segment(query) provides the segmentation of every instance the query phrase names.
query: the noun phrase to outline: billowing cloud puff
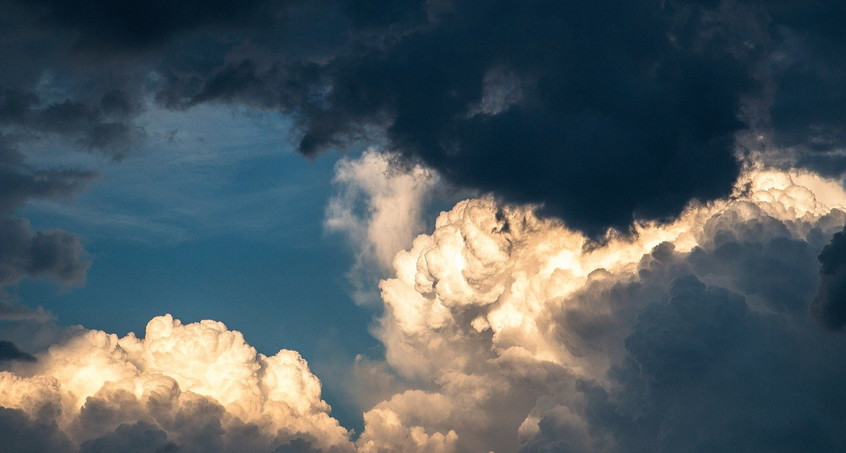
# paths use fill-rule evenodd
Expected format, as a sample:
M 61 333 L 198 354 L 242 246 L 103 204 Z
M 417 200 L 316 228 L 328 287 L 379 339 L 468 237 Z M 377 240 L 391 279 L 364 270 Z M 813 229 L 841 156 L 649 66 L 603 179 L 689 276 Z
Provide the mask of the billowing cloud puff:
M 283 349 L 271 358 L 255 352 L 239 332 L 228 330 L 221 322 L 205 321 L 185 325 L 166 314 L 150 321 L 143 340 L 131 334 L 121 338 L 101 331 L 85 331 L 53 346 L 37 356 L 38 362 L 20 364 L 11 371 L 0 372 L 0 406 L 6 407 L 4 432 L 17 426 L 22 439 L 40 430 L 49 431 L 57 443 L 79 445 L 79 451 L 239 451 L 352 451 L 347 432 L 329 414 L 329 407 L 321 398 L 321 384 L 298 353 Z
M 377 296 L 371 292 L 380 278 L 385 276 L 391 267 L 393 256 L 410 245 L 412 238 L 424 230 L 422 215 L 424 204 L 438 179 L 435 172 L 419 165 L 409 166 L 399 160 L 399 156 L 391 153 L 381 153 L 373 149 L 369 149 L 356 159 L 343 158 L 336 166 L 333 182 L 339 189 L 338 193 L 330 199 L 326 209 L 324 225 L 328 231 L 344 234 L 356 253 L 355 263 L 349 274 L 349 281 L 355 285 L 354 297 L 359 304 L 372 303 Z
M 375 332 L 385 345 L 387 363 L 407 384 L 408 390 L 391 395 L 365 414 L 365 428 L 357 446 L 372 451 L 680 451 L 739 449 L 777 451 L 833 451 L 846 446 L 841 429 L 846 401 L 836 389 L 846 376 L 846 340 L 818 328 L 807 312 L 817 286 L 817 253 L 845 221 L 846 192 L 840 184 L 808 173 L 751 169 L 740 179 L 732 197 L 705 204 L 691 204 L 673 223 L 637 223 L 630 235 L 610 231 L 601 242 L 594 242 L 557 221 L 537 218 L 532 207 L 506 206 L 487 198 L 463 201 L 439 217 L 433 234 L 417 236 L 412 247 L 394 258 L 396 276 L 381 283 L 385 309 Z

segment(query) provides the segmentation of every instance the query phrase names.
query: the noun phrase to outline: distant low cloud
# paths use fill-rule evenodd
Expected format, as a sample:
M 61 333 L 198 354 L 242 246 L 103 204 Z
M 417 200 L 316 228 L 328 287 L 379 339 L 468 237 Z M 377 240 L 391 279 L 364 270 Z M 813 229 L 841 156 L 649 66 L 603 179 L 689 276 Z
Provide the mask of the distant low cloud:
M 65 284 L 82 283 L 90 263 L 85 259 L 86 253 L 78 238 L 68 233 L 57 229 L 46 231 L 32 231 L 28 221 L 19 219 L 0 220 L 0 235 L 4 240 L 0 245 L 0 287 L 16 282 L 25 277 L 35 278 L 45 276 L 49 276 Z

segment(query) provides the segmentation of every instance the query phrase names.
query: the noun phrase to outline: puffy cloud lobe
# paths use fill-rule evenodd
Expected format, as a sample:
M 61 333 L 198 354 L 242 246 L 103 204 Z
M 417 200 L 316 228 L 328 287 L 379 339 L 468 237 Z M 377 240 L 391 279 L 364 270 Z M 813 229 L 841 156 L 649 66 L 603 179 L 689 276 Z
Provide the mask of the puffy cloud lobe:
M 125 451 L 158 453 L 173 452 L 179 451 L 179 447 L 172 443 L 168 442 L 166 433 L 154 425 L 143 422 L 138 422 L 130 425 L 124 424 L 117 427 L 114 432 L 105 435 L 96 439 L 83 442 L 80 449 L 80 453 L 102 453 L 120 451 Z
M 24 412 L 20 410 L 0 407 L 0 426 L 4 434 L 0 449 L 10 452 L 18 452 L 37 451 L 47 453 L 66 453 L 74 450 L 71 443 L 55 425 L 32 419 Z
M 114 451 L 129 446 L 144 451 L 273 451 L 351 451 L 348 434 L 329 414 L 329 407 L 320 397 L 320 383 L 297 352 L 283 350 L 270 358 L 258 353 L 244 341 L 240 333 L 228 330 L 222 323 L 210 321 L 184 325 L 168 316 L 151 319 L 144 340 L 131 334 L 122 338 L 99 331 L 86 331 L 54 345 L 38 356 L 39 362 L 14 367 L 12 372 L 0 372 L 0 405 L 20 411 L 25 417 L 53 427 L 84 451 Z
M 742 176 L 731 198 L 689 206 L 674 223 L 636 223 L 633 236 L 612 232 L 598 244 L 554 221 L 537 218 L 531 207 L 503 206 L 490 199 L 463 201 L 438 218 L 434 233 L 416 238 L 411 249 L 395 256 L 396 277 L 381 282 L 385 311 L 376 332 L 385 345 L 387 362 L 411 389 L 391 395 L 365 414 L 365 428 L 358 445 L 432 452 L 434 440 L 451 439 L 439 451 L 690 451 L 701 449 L 802 450 L 836 451 L 846 444 L 839 428 L 846 403 L 836 390 L 844 375 L 843 338 L 815 327 L 804 308 L 813 300 L 816 283 L 816 255 L 832 232 L 843 229 L 845 192 L 840 184 L 805 172 L 787 173 L 758 169 Z
M 413 390 L 393 396 L 390 400 L 378 405 L 366 413 L 364 419 L 368 428 L 357 441 L 358 451 L 368 453 L 376 453 L 396 451 L 409 451 L 435 453 L 456 451 L 457 436 L 454 430 L 449 430 L 430 432 L 432 425 L 440 424 L 451 415 L 453 404 L 442 395 Z

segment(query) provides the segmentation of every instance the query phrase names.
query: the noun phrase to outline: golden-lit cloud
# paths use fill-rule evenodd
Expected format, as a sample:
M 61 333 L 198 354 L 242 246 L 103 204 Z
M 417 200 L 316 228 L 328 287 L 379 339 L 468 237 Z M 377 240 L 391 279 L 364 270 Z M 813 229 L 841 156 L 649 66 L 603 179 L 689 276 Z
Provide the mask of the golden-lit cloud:
M 270 357 L 260 354 L 238 333 L 215 321 L 184 324 L 166 314 L 150 320 L 143 340 L 132 334 L 122 337 L 91 329 L 53 346 L 38 356 L 38 363 L 25 364 L 11 372 L 0 372 L 0 406 L 21 410 L 31 417 L 55 426 L 78 445 L 116 434 L 121 426 L 144 422 L 165 434 L 167 440 L 190 452 L 202 445 L 211 446 L 211 451 L 250 451 L 227 447 L 233 441 L 237 446 L 246 436 L 256 451 L 267 451 L 297 441 L 317 451 L 350 451 L 349 434 L 329 413 L 330 408 L 321 398 L 321 384 L 298 353 L 284 349 Z
M 684 275 L 746 295 L 750 306 L 755 303 L 768 310 L 780 309 L 777 296 L 755 286 L 754 280 L 797 278 L 801 275 L 751 275 L 759 269 L 748 268 L 749 282 L 728 268 L 712 270 L 725 253 L 737 253 L 737 263 L 767 241 L 786 242 L 803 254 L 805 270 L 813 275 L 818 236 L 826 238 L 843 227 L 846 192 L 841 185 L 810 173 L 754 169 L 741 176 L 731 198 L 689 205 L 679 218 L 667 223 L 647 222 L 635 224 L 630 234 L 610 230 L 602 241 L 596 243 L 556 220 L 538 218 L 532 206 L 501 205 L 490 198 L 465 200 L 438 217 L 433 233 L 418 236 L 409 250 L 399 252 L 394 259 L 395 276 L 381 282 L 385 311 L 375 332 L 385 346 L 387 364 L 410 383 L 408 392 L 391 395 L 364 415 L 366 424 L 359 446 L 373 445 L 386 432 L 391 439 L 418 439 L 418 448 L 398 440 L 386 451 L 514 451 L 540 433 L 538 425 L 543 416 L 577 420 L 566 427 L 587 436 L 581 447 L 603 450 L 597 440 L 604 436 L 588 436 L 588 422 L 583 417 L 587 403 L 578 382 L 593 382 L 607 390 L 619 385 L 609 373 L 633 354 L 629 339 L 642 311 L 651 303 L 660 303 Z M 776 272 L 783 265 L 755 257 Z M 437 408 L 421 401 L 442 401 Z

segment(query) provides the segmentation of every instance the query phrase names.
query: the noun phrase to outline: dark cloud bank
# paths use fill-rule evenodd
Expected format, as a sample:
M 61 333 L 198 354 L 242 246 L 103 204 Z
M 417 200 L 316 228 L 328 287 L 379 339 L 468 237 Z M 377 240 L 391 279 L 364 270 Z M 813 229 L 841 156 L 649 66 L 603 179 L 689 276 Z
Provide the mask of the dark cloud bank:
M 740 168 L 735 156 L 735 134 L 751 127 L 775 143 L 795 151 L 794 160 L 838 174 L 843 171 L 844 63 L 843 5 L 839 2 L 588 2 L 341 1 L 141 2 L 95 0 L 71 3 L 55 1 L 4 1 L 3 60 L 8 63 L 0 78 L 0 116 L 7 148 L 20 147 L 35 136 L 60 135 L 84 150 L 100 150 L 119 158 L 144 134 L 131 121 L 150 96 L 166 108 L 186 108 L 204 102 L 238 103 L 282 112 L 297 118 L 299 150 L 308 156 L 368 136 L 385 138 L 391 148 L 434 167 L 453 184 L 491 191 L 510 201 L 543 203 L 549 213 L 560 215 L 575 227 L 594 233 L 608 226 L 626 227 L 633 216 L 661 218 L 677 213 L 690 198 L 709 199 L 727 195 Z

